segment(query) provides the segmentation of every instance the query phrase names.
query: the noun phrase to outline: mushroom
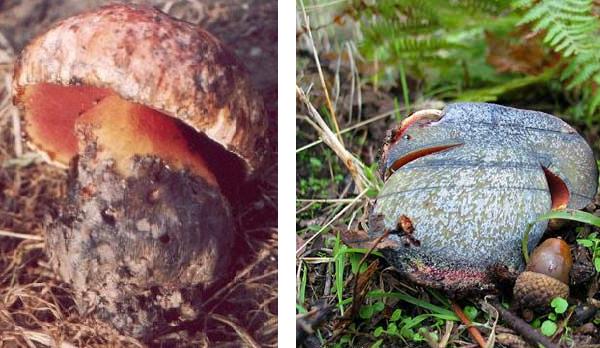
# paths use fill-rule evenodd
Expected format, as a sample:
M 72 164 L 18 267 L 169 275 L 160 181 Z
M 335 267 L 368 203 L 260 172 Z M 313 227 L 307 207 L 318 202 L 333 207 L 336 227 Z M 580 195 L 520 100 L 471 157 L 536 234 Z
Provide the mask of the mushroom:
M 127 5 L 110 5 L 95 11 L 68 18 L 31 42 L 20 55 L 15 67 L 14 79 L 15 103 L 22 111 L 24 125 L 30 144 L 46 156 L 51 163 L 65 167 L 69 164 L 68 196 L 57 215 L 46 222 L 46 249 L 52 266 L 73 289 L 79 312 L 94 314 L 124 332 L 147 340 L 156 330 L 194 316 L 193 292 L 216 283 L 225 273 L 231 257 L 230 250 L 234 236 L 234 225 L 229 200 L 234 196 L 239 182 L 248 178 L 260 167 L 265 151 L 266 120 L 261 99 L 252 87 L 245 70 L 228 49 L 210 34 L 190 24 L 176 20 L 154 9 Z
M 598 174 L 592 151 L 583 138 L 571 127 L 557 117 L 540 112 L 518 109 L 486 103 L 458 103 L 449 105 L 443 110 L 422 111 L 404 120 L 398 129 L 392 133 L 384 147 L 380 166 L 385 182 L 372 211 L 370 227 L 371 237 L 376 238 L 387 231 L 394 231 L 399 217 L 404 216 L 412 222 L 411 238 L 419 243 L 402 243 L 403 233 L 393 233 L 384 254 L 397 269 L 418 283 L 454 292 L 482 291 L 495 288 L 492 271 L 501 267 L 513 274 L 523 269 L 521 242 L 528 224 L 547 211 L 566 207 L 580 209 L 592 200 L 597 190 Z M 529 237 L 529 249 L 538 244 L 546 227 L 547 221 L 535 223 Z

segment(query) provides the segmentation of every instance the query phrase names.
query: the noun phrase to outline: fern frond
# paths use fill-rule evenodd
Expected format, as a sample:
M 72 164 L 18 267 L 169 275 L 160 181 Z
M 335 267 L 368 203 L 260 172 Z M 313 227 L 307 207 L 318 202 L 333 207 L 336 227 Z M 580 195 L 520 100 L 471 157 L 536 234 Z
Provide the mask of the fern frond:
M 564 58 L 569 60 L 561 75 L 561 80 L 568 80 L 567 88 L 583 87 L 584 91 L 583 96 L 590 96 L 588 102 L 589 106 L 588 110 L 591 114 L 596 110 L 600 102 L 600 97 L 591 90 L 594 83 L 598 85 L 600 78 L 600 42 L 598 38 L 600 31 L 600 22 L 593 12 L 593 0 L 546 0 L 537 2 L 526 0 L 513 1 L 513 7 L 528 8 L 520 23 L 524 24 L 533 23 L 533 30 L 538 31 L 546 30 L 546 34 L 543 41 Z
M 508 28 L 514 27 L 515 19 L 508 23 L 506 20 L 496 21 L 498 14 L 510 8 L 510 0 L 458 0 L 451 3 L 444 0 L 378 0 L 365 8 L 365 1 L 361 2 L 361 28 L 362 38 L 360 46 L 361 53 L 368 59 L 376 59 L 389 76 L 392 69 L 400 64 L 416 75 L 423 76 L 422 68 L 429 69 L 428 73 L 440 77 L 441 62 L 448 66 L 449 61 L 455 70 L 454 75 L 460 76 L 465 73 L 463 67 L 455 62 L 476 57 L 482 58 L 485 52 L 483 31 L 487 28 L 480 24 Z M 479 40 L 480 44 L 462 44 L 474 39 Z M 473 28 L 479 32 L 473 37 Z M 485 73 L 494 73 L 493 68 Z

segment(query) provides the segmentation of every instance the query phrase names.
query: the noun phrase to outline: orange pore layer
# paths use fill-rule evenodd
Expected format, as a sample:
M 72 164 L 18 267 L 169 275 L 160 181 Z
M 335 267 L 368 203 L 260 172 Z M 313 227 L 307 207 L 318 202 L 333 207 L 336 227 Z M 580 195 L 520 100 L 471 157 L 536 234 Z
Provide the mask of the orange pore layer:
M 93 134 L 85 134 L 95 139 L 101 152 L 101 156 L 114 159 L 118 170 L 126 174 L 131 166 L 131 160 L 134 155 L 155 155 L 175 169 L 188 169 L 207 180 L 211 185 L 218 186 L 216 179 L 199 153 L 190 150 L 189 142 L 177 120 L 145 106 L 124 100 L 107 89 L 88 87 L 67 87 L 48 84 L 41 84 L 26 87 L 25 101 L 27 124 L 27 130 L 34 143 L 50 154 L 52 158 L 66 164 L 78 151 L 78 142 L 75 132 L 75 127 L 83 127 Z
M 394 143 L 398 141 L 402 137 L 409 127 L 416 123 L 425 121 L 430 122 L 434 121 L 439 120 L 440 116 L 437 114 L 428 114 L 416 113 L 411 115 L 402 121 L 399 127 L 397 128 L 393 138 L 391 139 L 390 143 Z
M 27 133 L 34 144 L 49 155 L 52 160 L 65 164 L 77 153 L 77 140 L 74 133 L 75 120 L 84 112 L 92 107 L 99 101 L 112 93 L 110 89 L 81 86 L 77 87 L 67 87 L 55 84 L 45 83 L 26 86 L 21 94 L 21 102 L 26 110 L 25 114 L 26 128 Z
M 415 160 L 422 157 L 449 149 L 461 145 L 459 144 L 452 144 L 448 145 L 443 145 L 435 146 L 418 150 L 411 152 L 395 161 L 390 168 L 393 172 L 406 164 Z
M 552 172 L 548 169 L 542 166 L 548 184 L 551 197 L 551 210 L 558 210 L 566 208 L 568 204 L 570 198 L 570 194 L 568 188 L 563 180 L 557 175 Z

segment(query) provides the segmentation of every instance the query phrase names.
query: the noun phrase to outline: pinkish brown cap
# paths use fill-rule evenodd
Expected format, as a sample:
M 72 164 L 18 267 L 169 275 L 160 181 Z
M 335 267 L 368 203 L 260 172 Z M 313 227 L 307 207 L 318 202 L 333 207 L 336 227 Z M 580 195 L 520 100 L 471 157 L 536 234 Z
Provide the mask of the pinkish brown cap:
M 81 14 L 62 21 L 49 31 L 35 39 L 22 53 L 15 67 L 14 83 L 16 94 L 15 103 L 20 104 L 19 98 L 25 86 L 42 83 L 51 83 L 67 86 L 82 85 L 110 89 L 123 98 L 150 107 L 175 118 L 205 135 L 239 157 L 245 162 L 248 172 L 252 172 L 261 165 L 266 145 L 266 119 L 262 100 L 251 85 L 246 72 L 229 50 L 210 34 L 188 23 L 176 20 L 155 9 L 126 5 L 110 5 L 93 12 Z M 43 144 L 36 144 L 43 150 Z

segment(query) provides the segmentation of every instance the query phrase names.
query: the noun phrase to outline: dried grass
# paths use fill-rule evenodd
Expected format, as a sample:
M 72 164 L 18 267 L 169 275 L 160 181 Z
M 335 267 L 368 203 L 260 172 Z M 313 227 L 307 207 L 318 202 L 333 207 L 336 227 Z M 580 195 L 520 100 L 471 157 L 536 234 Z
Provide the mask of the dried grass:
M 22 138 L 19 122 L 15 122 L 18 112 L 11 103 L 10 80 L 15 51 L 4 37 L 0 37 L 0 347 L 142 347 L 146 345 L 133 338 L 119 334 L 108 324 L 77 312 L 69 286 L 61 281 L 48 266 L 44 250 L 42 221 L 65 196 L 65 171 L 43 163 L 38 156 L 32 156 Z M 277 192 L 277 166 L 272 164 L 251 190 L 253 197 L 237 210 L 241 233 L 233 251 L 237 257 L 231 271 L 230 282 L 216 291 L 206 294 L 201 310 L 205 315 L 197 321 L 183 324 L 149 345 L 230 347 L 249 346 L 275 347 L 277 343 L 277 234 L 276 226 Z M 163 7 L 168 10 L 175 5 L 182 6 L 183 1 L 164 1 Z M 197 1 L 189 1 L 189 7 L 199 6 Z

